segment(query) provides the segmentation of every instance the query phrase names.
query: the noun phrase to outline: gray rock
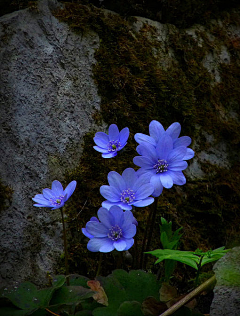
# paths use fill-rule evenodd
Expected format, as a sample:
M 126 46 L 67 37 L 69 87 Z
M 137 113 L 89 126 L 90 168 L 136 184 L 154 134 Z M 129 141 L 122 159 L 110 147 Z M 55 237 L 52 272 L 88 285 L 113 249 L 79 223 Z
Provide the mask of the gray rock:
M 0 108 L 1 114 L 0 121 L 1 129 L 0 146 L 1 150 L 0 175 L 3 184 L 13 189 L 12 203 L 5 211 L 0 214 L 0 285 L 3 286 L 12 280 L 22 280 L 28 278 L 41 284 L 47 272 L 53 271 L 57 259 L 63 250 L 62 237 L 62 229 L 59 210 L 52 210 L 33 207 L 32 197 L 36 194 L 41 193 L 43 188 L 51 186 L 51 182 L 55 179 L 63 182 L 65 172 L 75 167 L 79 162 L 82 150 L 81 145 L 84 134 L 94 126 L 92 115 L 95 109 L 99 109 L 100 100 L 92 76 L 91 67 L 95 63 L 94 52 L 100 43 L 97 35 L 90 32 L 86 38 L 72 32 L 67 25 L 58 21 L 52 14 L 49 7 L 53 8 L 58 4 L 54 1 L 44 1 L 39 2 L 38 12 L 34 12 L 28 9 L 12 13 L 0 18 Z
M 235 247 L 215 264 L 213 269 L 216 275 L 217 283 L 214 289 L 214 298 L 211 306 L 210 313 L 211 316 L 240 316 L 240 247 Z

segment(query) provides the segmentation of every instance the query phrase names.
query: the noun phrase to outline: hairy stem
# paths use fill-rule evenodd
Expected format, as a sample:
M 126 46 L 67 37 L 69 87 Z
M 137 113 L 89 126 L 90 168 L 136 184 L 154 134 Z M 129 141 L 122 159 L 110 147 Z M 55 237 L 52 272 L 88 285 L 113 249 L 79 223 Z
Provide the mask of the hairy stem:
M 60 208 L 61 212 L 63 228 L 63 232 L 64 246 L 64 252 L 65 262 L 66 276 L 67 274 L 66 281 L 66 282 L 69 287 L 69 277 L 68 279 L 69 271 L 68 259 L 67 242 L 66 233 L 64 217 L 62 208 Z

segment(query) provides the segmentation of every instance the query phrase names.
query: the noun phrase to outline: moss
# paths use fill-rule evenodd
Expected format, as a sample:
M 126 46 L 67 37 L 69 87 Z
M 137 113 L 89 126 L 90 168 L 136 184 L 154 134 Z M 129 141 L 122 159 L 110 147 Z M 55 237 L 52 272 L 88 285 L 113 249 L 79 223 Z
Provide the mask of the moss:
M 121 129 L 127 126 L 131 127 L 131 133 L 128 145 L 122 153 L 113 159 L 102 159 L 100 154 L 92 149 L 94 132 L 85 135 L 82 157 L 78 167 L 68 174 L 69 181 L 75 179 L 78 183 L 74 201 L 68 210 L 71 247 L 72 271 L 94 274 L 97 265 L 96 254 L 89 253 L 86 249 L 86 240 L 81 233 L 81 229 L 91 216 L 95 216 L 102 200 L 99 190 L 100 186 L 107 183 L 107 173 L 113 169 L 121 173 L 126 167 L 135 167 L 130 159 L 136 155 L 133 135 L 138 132 L 147 133 L 149 122 L 154 119 L 159 120 L 166 127 L 176 120 L 182 123 L 182 135 L 189 135 L 194 139 L 198 139 L 198 153 L 227 139 L 231 170 L 204 163 L 201 167 L 207 176 L 203 181 L 190 181 L 183 187 L 176 186 L 170 190 L 165 190 L 159 200 L 152 248 L 159 248 L 159 226 L 161 216 L 171 219 L 175 225 L 183 226 L 185 232 L 182 243 L 182 248 L 187 250 L 199 248 L 205 250 L 218 247 L 227 243 L 231 245 L 235 243 L 240 233 L 235 227 L 240 224 L 239 208 L 240 194 L 238 187 L 240 171 L 237 157 L 232 155 L 232 150 L 236 152 L 239 144 L 238 125 L 238 116 L 232 115 L 232 111 L 239 113 L 239 65 L 235 63 L 218 65 L 222 81 L 212 86 L 213 76 L 203 65 L 203 60 L 208 52 L 224 44 L 230 49 L 231 55 L 238 54 L 239 50 L 235 40 L 231 39 L 225 29 L 231 23 L 240 25 L 240 21 L 232 20 L 236 13 L 230 12 L 225 19 L 223 26 L 216 25 L 211 30 L 213 35 L 221 35 L 216 41 L 212 42 L 204 31 L 195 32 L 197 36 L 202 38 L 202 48 L 192 36 L 177 30 L 170 32 L 169 43 L 166 50 L 173 51 L 175 58 L 173 65 L 166 70 L 160 66 L 157 54 L 161 47 L 157 39 L 156 29 L 146 23 L 137 34 L 131 27 L 134 20 L 127 20 L 118 15 L 105 12 L 91 5 L 87 6 L 79 3 L 66 3 L 64 9 L 55 13 L 58 18 L 68 23 L 73 30 L 83 35 L 93 31 L 99 35 L 101 47 L 94 53 L 97 62 L 93 69 L 94 78 L 101 98 L 101 110 L 93 114 L 97 122 L 116 123 Z M 149 208 L 137 209 L 135 216 L 139 222 L 136 246 L 140 247 L 145 228 Z M 214 143 L 210 145 L 203 135 L 202 130 L 214 136 Z M 110 253 L 107 257 L 108 263 L 105 267 L 106 275 L 112 268 L 112 258 Z
M 4 211 L 10 204 L 12 199 L 13 189 L 9 187 L 4 185 L 0 179 L 0 212 Z

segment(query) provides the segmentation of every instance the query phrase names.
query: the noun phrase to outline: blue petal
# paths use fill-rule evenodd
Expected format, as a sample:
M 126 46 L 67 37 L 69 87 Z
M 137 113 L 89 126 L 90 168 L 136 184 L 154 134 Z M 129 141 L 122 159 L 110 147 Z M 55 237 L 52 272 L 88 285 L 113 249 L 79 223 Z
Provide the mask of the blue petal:
M 120 208 L 126 211 L 128 210 L 128 211 L 132 210 L 132 208 L 131 204 L 128 204 L 126 203 L 121 202 L 117 204 Z
M 186 147 L 190 145 L 191 143 L 191 138 L 187 136 L 183 136 L 179 138 L 174 141 L 174 148 L 175 148 L 179 146 L 186 146 Z
M 118 240 L 114 242 L 113 241 L 113 245 L 117 251 L 121 251 L 125 250 L 126 246 L 127 246 L 125 240 L 121 239 Z
M 163 190 L 163 186 L 160 180 L 160 176 L 158 175 L 154 175 L 153 177 L 152 175 L 150 182 L 154 187 L 154 192 L 151 194 L 155 197 L 161 196 L 159 195 L 161 194 Z
M 154 139 L 156 142 L 157 143 L 160 138 L 164 135 L 165 131 L 162 125 L 162 124 L 155 120 L 154 120 L 150 122 L 149 127 L 149 133 L 152 138 L 154 138 Z
M 177 162 L 172 162 L 174 163 L 170 164 L 169 163 L 168 170 L 175 171 L 181 171 L 186 169 L 188 165 L 186 161 L 175 161 Z
M 99 133 L 96 133 L 94 138 L 93 139 L 97 146 L 98 145 L 99 147 L 106 148 L 107 148 L 109 143 L 109 137 L 106 133 L 102 132 L 97 132 Z
M 168 172 L 164 173 L 161 173 L 160 175 L 160 179 L 163 186 L 164 187 L 168 189 L 172 187 L 173 185 L 173 180 L 169 174 L 168 173 Z
M 63 195 L 63 189 L 62 185 L 58 180 L 54 180 L 52 183 L 52 191 L 54 192 L 55 196 L 58 196 Z
M 157 154 L 156 149 L 153 145 L 144 143 L 143 143 L 137 147 L 137 151 L 143 156 L 148 157 L 149 160 L 154 164 L 155 164 L 158 158 Z
M 161 138 L 157 144 L 156 148 L 157 154 L 159 159 L 163 159 L 166 160 L 170 152 L 173 148 L 173 142 L 171 137 L 166 135 Z
M 126 227 L 122 226 L 123 233 L 123 237 L 126 238 L 131 238 L 135 236 L 136 232 L 136 225 L 132 224 L 128 224 Z
M 173 181 L 174 184 L 179 185 L 184 185 L 186 183 L 186 179 L 182 172 L 181 171 L 171 172 L 173 171 L 168 171 L 169 175 L 172 177 Z
M 182 146 L 178 147 L 172 150 L 169 154 L 167 158 L 168 165 L 169 164 L 170 164 L 174 162 L 175 161 L 183 160 L 183 158 L 185 155 L 187 151 L 187 148 Z
M 183 160 L 188 160 L 194 157 L 195 154 L 193 150 L 189 148 L 187 148 L 187 150 L 186 154 L 183 158 Z
M 117 154 L 117 152 L 114 152 L 110 153 L 103 153 L 102 156 L 104 158 L 112 158 L 116 156 Z
M 150 178 L 152 177 L 147 174 L 143 174 L 139 176 L 137 180 L 134 184 L 132 188 L 134 192 L 135 191 L 136 192 L 142 185 L 146 184 L 150 184 Z M 135 173 L 138 175 L 139 173 L 140 172 Z
M 51 189 L 47 188 L 45 189 L 43 189 L 43 194 L 44 198 L 48 199 L 53 198 L 55 198 L 55 196 Z
M 181 126 L 180 123 L 176 122 L 172 124 L 171 124 L 166 131 L 166 134 L 170 136 L 171 136 L 171 137 L 173 140 L 178 138 L 180 134 L 181 130 Z
M 33 204 L 33 206 L 38 207 L 52 207 L 52 203 L 51 205 L 49 204 L 44 204 L 46 205 L 40 204 Z
M 124 180 L 121 175 L 114 171 L 112 171 L 108 173 L 108 181 L 110 186 L 114 187 L 118 191 L 121 193 L 123 190 L 127 189 L 126 184 Z
M 91 217 L 90 220 L 91 221 L 99 222 L 99 220 L 95 217 Z
M 114 221 L 114 225 L 118 225 L 119 227 L 123 227 L 122 226 L 124 220 L 123 211 L 119 206 L 112 206 L 109 210 L 109 212 L 113 215 Z
M 150 197 L 146 198 L 146 199 L 135 202 L 132 204 L 136 207 L 144 207 L 149 205 L 153 203 L 154 202 L 154 198 Z
M 122 178 L 123 178 L 126 184 L 127 189 L 128 188 L 132 188 L 135 182 L 137 181 L 138 177 L 136 174 L 135 170 L 132 168 L 128 168 L 124 170 L 122 174 Z
M 136 133 L 134 137 L 135 141 L 140 144 L 145 142 L 154 145 L 152 146 L 156 146 L 156 141 L 154 140 L 155 139 L 147 135 L 140 133 Z
M 106 237 L 108 235 L 109 231 L 109 230 L 106 226 L 101 223 L 92 221 L 88 221 L 86 225 L 86 229 L 88 232 L 89 233 L 95 237 Z
M 105 239 L 100 248 L 99 251 L 105 253 L 112 252 L 110 251 L 114 250 L 113 241 L 111 239 L 107 238 L 108 239 Z
M 92 252 L 96 252 L 100 251 L 100 248 L 105 245 L 104 244 L 109 242 L 110 239 L 107 237 L 103 238 L 94 238 L 90 239 L 87 245 L 87 249 Z M 113 248 L 112 251 L 114 248 L 113 246 Z
M 141 200 L 146 198 L 152 194 L 154 190 L 154 188 L 150 183 L 142 185 L 136 192 L 135 195 L 136 200 Z
M 33 201 L 38 203 L 43 204 L 49 203 L 49 200 L 45 198 L 44 198 L 42 194 L 38 194 L 33 197 L 35 198 L 32 198 Z
M 126 244 L 126 248 L 124 249 L 125 251 L 129 249 L 133 246 L 134 242 L 134 239 L 132 238 L 130 239 L 125 239 Z
M 122 146 L 125 146 L 123 145 L 127 142 L 129 135 L 129 128 L 125 127 L 127 128 L 122 129 L 120 132 L 119 136 L 119 140 Z
M 97 146 L 93 146 L 94 149 L 99 152 L 104 153 L 108 153 L 108 149 L 102 148 Z
M 69 183 L 67 187 L 66 187 L 64 191 L 64 195 L 67 195 L 66 199 L 64 200 L 67 201 L 73 193 L 76 187 L 77 183 L 74 179 L 73 181 Z
M 134 165 L 135 163 L 136 165 L 145 169 L 151 169 L 153 168 L 153 164 L 151 160 L 148 157 L 144 156 L 137 156 L 133 158 Z
M 119 202 L 111 202 L 107 200 L 102 202 L 102 207 L 108 209 L 109 210 L 111 206 L 116 205 L 118 205 Z
M 108 209 L 101 207 L 98 211 L 98 217 L 102 224 L 106 226 L 109 230 L 114 224 L 114 219 L 112 215 L 108 210 Z
M 113 187 L 106 185 L 104 185 L 100 187 L 100 193 L 103 197 L 111 202 L 119 202 L 120 200 L 120 192 L 116 189 Z
M 111 124 L 109 127 L 109 139 L 110 141 L 119 140 L 119 130 L 116 124 Z
M 86 229 L 87 228 L 82 228 L 82 233 L 87 237 L 91 239 L 92 238 L 94 238 L 94 236 L 89 233 L 88 232 Z

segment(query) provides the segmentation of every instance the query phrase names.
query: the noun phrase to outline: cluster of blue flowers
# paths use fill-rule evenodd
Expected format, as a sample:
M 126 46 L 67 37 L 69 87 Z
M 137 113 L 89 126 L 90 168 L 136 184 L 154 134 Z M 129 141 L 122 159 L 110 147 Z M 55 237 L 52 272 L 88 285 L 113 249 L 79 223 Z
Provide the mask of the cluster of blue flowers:
M 164 188 L 170 189 L 174 185 L 185 185 L 186 179 L 182 171 L 186 169 L 188 165 L 186 161 L 194 157 L 194 151 L 188 147 L 191 143 L 191 138 L 187 136 L 179 137 L 181 130 L 181 125 L 178 123 L 173 123 L 166 131 L 158 121 L 153 120 L 149 126 L 149 135 L 139 133 L 135 134 L 135 140 L 139 144 L 136 149 L 139 156 L 134 157 L 133 162 L 141 168 L 136 171 L 131 168 L 125 169 L 121 175 L 114 171 L 109 172 L 108 177 L 108 181 L 109 185 L 104 185 L 100 187 L 100 193 L 106 200 L 102 202 L 102 206 L 98 211 L 98 218 L 93 216 L 82 230 L 83 234 L 90 239 L 87 245 L 88 250 L 95 252 L 109 252 L 115 249 L 119 251 L 124 251 L 129 249 L 134 243 L 134 237 L 136 233 L 137 222 L 131 211 L 133 207 L 144 207 L 154 203 L 154 197 L 159 197 Z M 96 145 L 92 148 L 101 153 L 103 158 L 110 158 L 115 157 L 118 153 L 127 143 L 129 135 L 129 129 L 126 127 L 119 132 L 117 125 L 113 124 L 109 126 L 109 133 L 99 132 L 95 134 L 94 141 Z M 76 185 L 76 181 L 72 181 L 64 191 L 61 183 L 55 179 L 52 184 L 52 189 L 44 189 L 42 194 L 37 195 L 32 199 L 39 204 L 33 204 L 39 207 L 50 207 L 53 209 L 61 208 L 75 190 Z

